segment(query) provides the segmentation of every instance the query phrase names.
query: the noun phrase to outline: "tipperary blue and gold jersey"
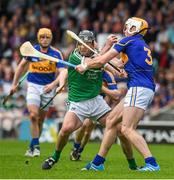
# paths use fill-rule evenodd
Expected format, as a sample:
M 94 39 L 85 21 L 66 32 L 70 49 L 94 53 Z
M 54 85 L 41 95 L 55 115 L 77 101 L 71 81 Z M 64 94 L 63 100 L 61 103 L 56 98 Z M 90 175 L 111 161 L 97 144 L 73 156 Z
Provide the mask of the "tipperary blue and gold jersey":
M 122 39 L 117 43 L 115 44 L 113 48 L 119 52 L 120 54 L 121 52 L 121 57 L 126 64 L 125 65 L 125 69 L 128 74 L 128 88 L 133 87 L 144 87 L 152 89 L 153 91 L 155 90 L 155 86 L 153 78 L 153 69 L 152 65 L 153 63 L 151 55 L 151 51 L 148 46 L 143 39 L 143 35 L 138 34 L 133 36 L 126 37 Z
M 61 68 L 65 66 L 64 65 L 60 63 L 52 62 L 48 60 L 36 58 L 37 57 L 29 57 L 25 58 L 29 61 L 30 61 L 29 70 L 28 79 L 27 77 L 28 82 L 30 82 L 41 85 L 45 85 L 50 83 L 55 80 L 55 73 L 57 68 Z M 48 49 L 47 53 L 44 54 L 46 54 L 59 59 L 63 60 L 63 59 L 62 55 L 60 51 L 50 46 Z M 33 47 L 37 50 L 40 51 L 40 45 L 39 46 L 38 44 Z
M 108 89 L 112 90 L 116 90 L 117 88 L 117 86 L 114 75 L 111 75 L 113 74 L 107 71 L 104 71 L 102 75 L 102 79 L 107 85 Z

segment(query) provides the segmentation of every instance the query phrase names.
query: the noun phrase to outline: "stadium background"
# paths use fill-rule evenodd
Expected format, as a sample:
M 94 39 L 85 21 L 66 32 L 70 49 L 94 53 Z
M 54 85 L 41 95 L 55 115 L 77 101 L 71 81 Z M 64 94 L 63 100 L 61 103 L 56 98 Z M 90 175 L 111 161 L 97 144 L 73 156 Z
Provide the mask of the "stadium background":
M 119 1 L 110 0 L 106 1 L 98 0 L 62 0 L 56 1 L 42 0 L 38 1 L 30 0 L 2 0 L 0 3 L 0 75 L 0 97 L 1 99 L 8 94 L 12 81 L 15 70 L 21 58 L 19 51 L 19 46 L 27 40 L 36 43 L 36 36 L 37 32 L 40 27 L 50 27 L 54 36 L 53 41 L 53 45 L 63 51 L 65 60 L 67 60 L 69 54 L 76 44 L 71 38 L 66 35 L 66 30 L 69 29 L 76 33 L 84 29 L 88 29 L 94 31 L 100 48 L 109 34 L 112 33 L 117 34 L 120 38 L 122 35 L 122 30 L 125 20 L 129 17 L 134 16 L 143 17 L 148 21 L 150 29 L 145 38 L 149 44 L 152 51 L 154 66 L 154 71 L 156 86 L 156 93 L 152 104 L 147 112 L 143 122 L 148 126 L 151 123 L 152 127 L 146 129 L 159 129 L 168 126 L 169 131 L 165 132 L 166 138 L 172 138 L 174 118 L 172 104 L 174 104 L 174 1 L 170 0 L 155 0 L 152 4 L 150 0 L 141 0 Z M 0 111 L 0 131 L 1 138 L 10 137 L 14 138 L 27 139 L 29 134 L 29 129 L 26 135 L 26 129 L 28 126 L 28 115 L 25 104 L 26 87 L 26 83 L 23 83 L 22 87 L 7 104 L 5 108 L 1 104 Z M 63 117 L 66 110 L 65 103 L 67 96 L 67 91 L 55 98 L 55 107 L 51 108 L 48 114 L 48 119 L 52 119 L 44 126 L 45 130 L 49 129 L 55 137 L 55 128 Z M 163 120 L 159 123 L 152 123 L 151 122 L 153 120 Z M 166 140 L 174 144 L 174 140 Z M 98 131 L 99 135 L 101 139 L 101 131 Z M 161 127 L 155 127 L 157 124 Z M 93 134 L 95 136 L 97 132 Z
M 163 125 L 168 126 L 163 139 L 158 142 L 167 142 L 174 143 L 172 139 L 174 117 L 172 105 L 174 104 L 174 1 L 166 0 L 167 1 L 159 0 L 153 1 L 153 3 L 149 0 L 114 1 L 90 0 L 76 0 L 56 1 L 42 0 L 38 1 L 30 0 L 11 0 L 7 1 L 3 0 L 0 3 L 0 78 L 0 97 L 1 99 L 8 94 L 12 81 L 15 70 L 21 58 L 19 51 L 19 46 L 27 40 L 36 43 L 36 36 L 37 32 L 40 27 L 49 27 L 53 33 L 53 45 L 62 50 L 66 61 L 69 54 L 75 46 L 75 42 L 71 38 L 66 35 L 66 30 L 69 29 L 76 33 L 84 29 L 88 29 L 94 31 L 100 48 L 102 47 L 107 36 L 111 33 L 117 34 L 120 38 L 122 35 L 122 30 L 125 20 L 129 17 L 134 16 L 143 17 L 148 21 L 150 29 L 145 38 L 149 44 L 152 51 L 154 66 L 154 71 L 156 86 L 156 93 L 152 105 L 150 106 L 142 123 L 147 126 L 152 124 L 148 129 L 165 129 Z M 2 139 L 7 137 L 25 139 L 29 139 L 29 129 L 26 135 L 26 129 L 29 125 L 28 114 L 25 104 L 26 87 L 26 83 L 23 83 L 21 88 L 7 104 L 6 107 L 0 106 L 0 133 Z M 50 109 L 47 117 L 50 121 L 45 123 L 46 136 L 44 132 L 43 140 L 53 141 L 52 137 L 56 136 L 56 127 L 62 119 L 66 110 L 65 105 L 67 95 L 66 91 L 62 94 L 57 96 L 55 100 L 55 107 Z M 93 140 L 97 137 L 101 138 L 102 134 L 101 130 L 93 133 Z M 156 134 L 153 134 L 154 138 L 151 138 L 150 142 L 156 142 Z M 152 120 L 163 120 L 154 124 Z M 151 135 L 146 131 L 144 135 L 149 136 Z

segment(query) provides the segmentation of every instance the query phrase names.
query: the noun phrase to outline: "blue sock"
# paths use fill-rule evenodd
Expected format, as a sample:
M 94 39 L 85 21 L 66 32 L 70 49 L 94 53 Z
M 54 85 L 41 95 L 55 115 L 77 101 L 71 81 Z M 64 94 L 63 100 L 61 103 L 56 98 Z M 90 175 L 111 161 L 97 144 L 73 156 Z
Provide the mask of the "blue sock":
M 33 138 L 31 141 L 30 145 L 30 149 L 33 150 L 35 146 L 36 147 L 39 148 L 39 138 Z
M 35 149 L 33 147 L 33 138 L 30 143 L 30 146 L 29 146 L 31 150 Z
M 80 147 L 78 151 L 80 154 L 82 152 L 84 148 Z
M 99 165 L 104 163 L 105 162 L 105 158 L 104 158 L 101 156 L 97 154 L 92 162 L 94 164 L 98 166 Z
M 153 157 L 147 157 L 149 158 L 145 158 L 145 163 L 151 164 L 151 165 L 155 166 L 159 165 L 156 163 L 156 159 Z
M 74 148 L 78 150 L 80 147 L 80 143 L 78 143 L 74 142 Z

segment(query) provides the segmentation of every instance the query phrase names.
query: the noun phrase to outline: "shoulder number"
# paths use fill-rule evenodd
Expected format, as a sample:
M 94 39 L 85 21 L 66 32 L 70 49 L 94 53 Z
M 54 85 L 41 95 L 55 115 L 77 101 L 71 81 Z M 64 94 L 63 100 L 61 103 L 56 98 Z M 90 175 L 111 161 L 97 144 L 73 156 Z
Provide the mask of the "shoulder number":
M 144 47 L 144 51 L 146 51 L 147 53 L 148 58 L 145 59 L 145 61 L 148 65 L 152 65 L 153 64 L 153 60 L 152 61 L 151 50 L 145 47 Z M 149 59 L 148 59 L 149 58 Z

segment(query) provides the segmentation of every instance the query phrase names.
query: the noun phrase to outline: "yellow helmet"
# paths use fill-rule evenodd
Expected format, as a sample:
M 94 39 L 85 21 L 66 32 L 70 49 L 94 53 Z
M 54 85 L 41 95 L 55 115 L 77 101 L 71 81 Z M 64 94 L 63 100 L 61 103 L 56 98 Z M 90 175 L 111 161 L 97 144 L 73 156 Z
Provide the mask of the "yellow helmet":
M 134 35 L 136 33 L 142 34 L 143 36 L 147 33 L 148 25 L 147 21 L 141 18 L 133 17 L 131 18 L 129 18 L 125 23 L 127 30 L 129 34 Z M 132 26 L 133 27 L 135 27 L 135 30 L 133 31 L 131 31 Z
M 40 28 L 37 34 L 37 39 L 39 43 L 40 41 L 40 37 L 41 35 L 45 35 L 48 36 L 52 41 L 52 33 L 50 29 L 46 28 Z

